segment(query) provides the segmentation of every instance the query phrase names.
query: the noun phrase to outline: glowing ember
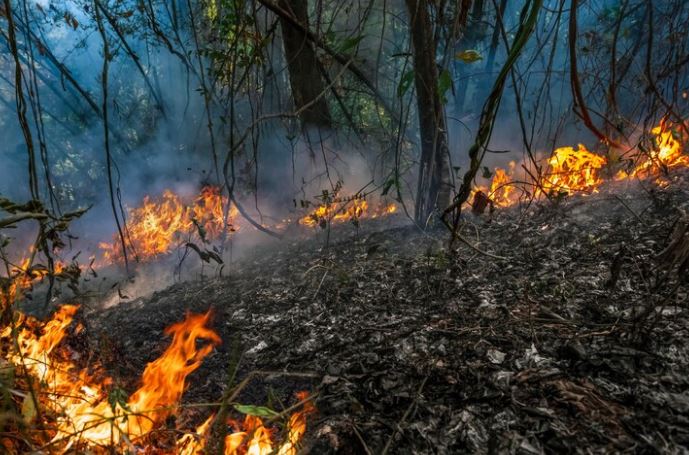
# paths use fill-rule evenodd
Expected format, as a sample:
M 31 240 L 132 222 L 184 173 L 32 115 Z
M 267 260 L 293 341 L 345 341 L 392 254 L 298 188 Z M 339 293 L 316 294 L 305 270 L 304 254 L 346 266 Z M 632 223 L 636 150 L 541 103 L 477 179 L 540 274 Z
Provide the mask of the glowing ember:
M 381 204 L 377 207 L 372 209 L 366 200 L 361 198 L 355 198 L 350 200 L 342 202 L 337 201 L 327 204 L 320 205 L 305 216 L 299 219 L 299 224 L 309 227 L 315 227 L 319 226 L 323 227 L 328 223 L 342 223 L 350 221 L 357 221 L 363 218 L 369 218 L 371 219 L 395 213 L 398 207 L 393 203 L 385 204 Z
M 211 240 L 219 239 L 223 234 L 234 231 L 232 224 L 238 212 L 233 204 L 225 221 L 224 210 L 228 201 L 226 197 L 221 197 L 219 188 L 207 186 L 202 189 L 200 194 L 188 205 L 176 194 L 169 190 L 164 191 L 163 196 L 155 200 L 146 195 L 141 206 L 128 211 L 128 217 L 125 233 L 125 241 L 128 251 L 134 253 L 137 258 L 145 261 L 170 252 L 177 246 L 195 236 Z M 120 238 L 114 235 L 112 243 L 102 243 L 98 246 L 104 251 L 104 258 L 109 261 L 119 261 L 123 258 Z

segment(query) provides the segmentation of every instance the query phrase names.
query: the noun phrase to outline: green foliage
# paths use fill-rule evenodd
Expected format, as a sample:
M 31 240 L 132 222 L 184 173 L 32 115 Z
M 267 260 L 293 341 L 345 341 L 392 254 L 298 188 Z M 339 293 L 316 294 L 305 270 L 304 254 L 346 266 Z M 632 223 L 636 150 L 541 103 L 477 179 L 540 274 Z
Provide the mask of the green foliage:
M 278 416 L 280 414 L 267 407 L 250 405 L 234 404 L 234 409 L 243 414 L 257 417 L 266 418 L 270 418 Z
M 402 77 L 398 85 L 397 90 L 397 96 L 402 98 L 408 90 L 414 80 L 415 74 L 413 70 L 408 70 Z
M 446 69 L 440 73 L 438 81 L 438 94 L 440 97 L 443 104 L 447 103 L 447 99 L 446 94 L 448 90 L 452 87 L 452 79 L 449 71 Z
M 119 407 L 127 411 L 131 411 L 128 405 L 128 396 L 126 392 L 122 389 L 118 387 L 114 387 L 108 394 L 108 401 L 113 411 L 118 407 Z
M 337 48 L 339 52 L 344 54 L 347 53 L 353 49 L 355 49 L 364 37 L 364 35 L 360 35 L 358 36 L 349 38 L 343 41 Z

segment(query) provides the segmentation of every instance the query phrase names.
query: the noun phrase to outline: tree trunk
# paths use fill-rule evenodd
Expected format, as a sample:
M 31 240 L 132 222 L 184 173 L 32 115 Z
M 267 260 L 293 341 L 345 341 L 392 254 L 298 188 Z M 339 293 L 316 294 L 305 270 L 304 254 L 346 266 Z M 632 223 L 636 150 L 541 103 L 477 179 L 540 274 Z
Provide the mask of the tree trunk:
M 304 126 L 331 127 L 332 122 L 326 99 L 323 93 L 326 88 L 319 70 L 319 64 L 313 44 L 307 38 L 305 33 L 292 25 L 287 19 L 280 18 L 283 42 L 295 107 L 298 111 L 302 109 L 300 117 Z M 309 26 L 308 15 L 308 0 L 279 0 L 278 5 L 289 14 L 307 30 Z
M 438 90 L 438 70 L 435 59 L 436 48 L 430 16 L 424 0 L 406 0 L 410 18 L 411 37 L 413 46 L 414 67 L 421 146 L 421 155 L 415 212 L 415 219 L 421 226 L 425 226 L 434 210 L 441 210 L 448 206 L 450 201 L 450 175 L 449 154 L 444 109 Z

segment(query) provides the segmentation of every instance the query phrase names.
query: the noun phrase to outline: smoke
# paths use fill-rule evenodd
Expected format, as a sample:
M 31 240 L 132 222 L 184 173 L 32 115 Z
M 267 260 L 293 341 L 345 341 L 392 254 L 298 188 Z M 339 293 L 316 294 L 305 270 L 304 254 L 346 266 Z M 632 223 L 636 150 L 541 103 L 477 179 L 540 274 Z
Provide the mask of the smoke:
M 139 3 L 132 0 L 110 5 L 125 41 L 106 20 L 105 26 L 112 50 L 109 62 L 108 106 L 116 211 L 138 206 L 145 195 L 158 196 L 167 188 L 189 199 L 205 184 L 230 185 L 249 217 L 265 225 L 299 217 L 310 203 L 317 203 L 324 191 L 345 198 L 363 194 L 372 199 L 380 195 L 394 165 L 404 167 L 401 184 L 406 197 L 412 198 L 414 175 L 419 135 L 411 91 L 400 96 L 398 84 L 410 67 L 410 46 L 404 14 L 404 2 L 389 2 L 388 13 L 377 7 L 365 11 L 347 2 L 327 14 L 341 32 L 330 44 L 358 51 L 355 62 L 385 95 L 393 111 L 409 121 L 404 132 L 393 122 L 372 123 L 391 114 L 381 114 L 370 100 L 347 105 L 358 124 L 384 130 L 360 139 L 356 133 L 303 129 L 295 117 L 281 116 L 253 125 L 257 117 L 291 111 L 291 101 L 284 88 L 290 85 L 279 36 L 266 46 L 265 71 L 249 74 L 256 89 L 230 94 L 226 88 L 232 72 L 212 66 L 206 52 L 199 58 L 185 2 L 155 2 L 155 11 L 142 10 Z M 90 205 L 88 213 L 70 226 L 70 246 L 84 259 L 100 253 L 98 243 L 112 240 L 115 227 L 104 149 L 104 123 L 98 114 L 103 100 L 102 88 L 103 42 L 94 22 L 91 2 L 31 0 L 28 17 L 18 8 L 19 37 L 23 55 L 28 56 L 27 42 L 33 46 L 53 189 L 64 211 Z M 484 166 L 490 169 L 525 159 L 526 147 L 542 158 L 559 146 L 597 143 L 589 131 L 582 128 L 572 110 L 567 31 L 569 12 L 561 0 L 546 0 L 536 31 L 507 82 Z M 484 16 L 471 26 L 474 33 L 447 45 L 447 55 L 438 56 L 439 67 L 450 71 L 453 83 L 445 104 L 452 162 L 461 174 L 469 162 L 466 152 L 474 140 L 483 104 L 507 55 L 506 50 L 520 21 L 520 2 L 505 2 L 504 33 L 497 33 L 494 50 L 492 23 L 498 1 L 484 3 Z M 608 76 L 595 71 L 600 62 L 610 62 L 610 31 L 601 32 L 601 23 L 610 30 L 619 12 L 619 1 L 598 0 L 578 10 L 581 79 L 592 111 L 604 115 Z M 27 153 L 15 111 L 12 58 L 0 59 L 0 103 L 0 194 L 17 201 L 28 200 Z M 643 7 L 622 24 L 617 50 L 621 67 L 631 67 L 629 81 L 636 81 L 643 69 L 644 45 L 634 52 L 637 36 L 632 31 L 645 20 Z M 628 82 L 621 85 L 619 106 L 633 124 L 649 114 L 647 107 L 638 108 L 641 98 Z M 270 238 L 247 226 L 233 238 L 233 258 Z M 358 80 L 336 79 L 333 90 L 355 98 Z M 164 275 L 166 284 L 185 275 L 152 270 L 136 287 Z M 483 59 L 470 63 L 454 57 L 455 52 L 474 49 Z M 213 48 L 205 31 L 199 29 L 200 49 Z M 267 15 L 257 27 L 266 32 L 271 22 Z M 28 36 L 28 27 L 44 42 L 40 46 Z M 28 59 L 23 62 L 23 78 L 31 78 Z M 44 200 L 49 200 L 45 178 L 40 174 Z M 640 134 L 624 125 L 631 142 Z M 655 15 L 662 18 L 667 13 L 659 3 Z M 154 16 L 159 30 L 151 29 L 148 16 Z M 203 9 L 196 11 L 197 26 L 203 19 Z M 661 92 L 673 81 L 658 81 Z M 33 138 L 39 138 L 39 131 L 31 121 Z M 342 69 L 332 64 L 331 78 Z M 685 74 L 676 86 L 687 87 Z M 221 176 L 227 162 L 228 182 Z M 334 101 L 330 107 L 344 118 Z M 395 134 L 406 135 L 397 143 Z M 139 296 L 139 289 L 126 291 Z

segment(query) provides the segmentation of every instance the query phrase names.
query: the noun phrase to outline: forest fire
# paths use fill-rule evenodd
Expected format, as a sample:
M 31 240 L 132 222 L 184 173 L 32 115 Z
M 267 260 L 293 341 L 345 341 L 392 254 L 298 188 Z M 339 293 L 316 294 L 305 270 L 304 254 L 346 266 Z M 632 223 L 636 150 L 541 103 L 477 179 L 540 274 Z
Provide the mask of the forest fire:
M 220 187 L 206 186 L 190 203 L 186 203 L 182 197 L 170 190 L 165 190 L 159 198 L 144 197 L 142 203 L 139 207 L 129 209 L 124 234 L 127 252 L 140 261 L 147 262 L 169 253 L 177 247 L 193 240 L 214 241 L 222 239 L 224 235 L 231 235 L 240 229 L 237 219 L 238 210 L 232 203 L 226 218 L 225 214 L 228 198 L 221 195 Z M 340 224 L 346 222 L 377 218 L 395 213 L 398 207 L 393 203 L 381 203 L 373 207 L 364 198 L 353 198 L 343 202 L 339 201 L 321 205 L 297 221 L 300 225 L 308 227 L 322 226 L 328 223 Z M 122 244 L 118 234 L 114 234 L 111 242 L 103 242 L 99 244 L 105 264 L 116 263 L 123 261 Z M 290 221 L 287 221 L 268 228 L 284 229 Z
M 337 224 L 351 221 L 356 222 L 361 219 L 373 219 L 395 213 L 398 207 L 393 203 L 382 203 L 375 207 L 371 207 L 365 199 L 361 198 L 355 198 L 341 202 L 337 201 L 320 205 L 305 216 L 299 219 L 299 224 L 309 227 L 325 226 L 328 222 Z
M 7 361 L 27 372 L 33 386 L 28 389 L 34 392 L 24 395 L 22 408 L 25 420 L 42 418 L 53 423 L 48 431 L 50 438 L 47 447 L 60 452 L 81 448 L 93 450 L 124 445 L 146 451 L 155 447 L 155 437 L 151 436 L 153 431 L 161 428 L 166 418 L 177 413 L 180 399 L 186 388 L 186 378 L 201 365 L 202 361 L 221 341 L 217 334 L 207 326 L 211 313 L 190 315 L 183 321 L 169 326 L 164 333 L 172 338 L 170 345 L 158 359 L 148 364 L 144 371 L 139 388 L 127 399 L 111 388 L 112 380 L 104 375 L 99 366 L 88 370 L 78 368 L 71 359 L 72 354 L 60 346 L 72 325 L 76 333 L 84 329 L 79 323 L 73 324 L 78 306 L 66 305 L 59 308 L 51 320 L 42 325 L 34 319 L 17 313 L 16 321 L 1 332 L 0 337 L 7 346 L 16 346 L 5 353 Z M 227 454 L 253 453 L 260 454 L 272 453 L 273 442 L 272 433 L 257 417 L 247 416 L 243 424 L 234 428 L 238 430 L 226 437 Z M 306 416 L 314 407 L 306 400 L 303 409 L 290 416 L 288 436 L 278 453 L 295 454 L 294 448 L 305 432 Z M 178 439 L 176 453 L 200 454 L 203 445 L 188 434 Z M 202 435 L 213 417 L 196 431 Z M 37 409 L 47 409 L 47 414 L 39 417 Z M 197 348 L 197 340 L 206 340 L 205 344 Z M 171 453 L 159 448 L 155 448 L 157 453 Z M 306 399 L 308 395 L 300 395 L 300 399 Z
M 233 224 L 238 212 L 233 204 L 226 217 L 224 210 L 227 205 L 227 198 L 221 196 L 219 187 L 205 186 L 189 205 L 177 194 L 169 190 L 164 191 L 161 197 L 156 199 L 145 196 L 141 206 L 129 210 L 124 236 L 128 252 L 141 261 L 147 261 L 168 253 L 175 247 L 194 238 L 211 241 L 236 230 Z M 114 235 L 112 243 L 100 243 L 105 260 L 118 263 L 123 257 L 122 246 L 118 235 Z
M 35 247 L 31 246 L 27 255 L 17 262 L 14 266 L 10 267 L 7 273 L 8 276 L 1 279 L 0 286 L 0 308 L 7 308 L 11 302 L 15 300 L 18 293 L 31 289 L 35 285 L 41 282 L 47 277 L 51 277 L 60 280 L 78 278 L 81 272 L 80 268 L 76 263 L 66 264 L 58 259 L 54 261 L 52 271 L 44 265 L 35 263 L 37 253 Z
M 297 392 L 297 399 L 303 403 L 301 410 L 294 413 L 290 416 L 287 426 L 285 441 L 278 445 L 274 444 L 274 431 L 267 427 L 261 418 L 247 414 L 242 422 L 230 418 L 227 423 L 233 428 L 233 432 L 225 436 L 224 442 L 226 455 L 240 454 L 259 455 L 275 454 L 280 455 L 296 455 L 301 440 L 306 431 L 306 420 L 308 415 L 315 412 L 315 408 L 309 400 L 309 394 L 305 392 Z M 185 435 L 177 441 L 177 455 L 200 455 L 204 453 L 203 448 L 207 440 L 211 425 L 215 416 L 211 415 L 207 420 L 196 429 L 197 438 L 190 434 Z
M 539 178 L 529 175 L 530 179 L 515 180 L 515 163 L 511 162 L 508 171 L 496 167 L 489 189 L 483 185 L 475 187 L 472 194 L 472 199 L 480 192 L 488 196 L 495 207 L 508 207 L 518 203 L 523 195 L 530 195 L 536 198 L 578 193 L 588 194 L 597 192 L 599 187 L 606 182 L 603 172 L 609 164 L 607 158 L 589 151 L 580 143 L 577 149 L 567 146 L 556 149 L 552 154 Z M 651 130 L 653 138 L 651 149 L 644 153 L 640 148 L 635 149 L 630 161 L 636 164 L 630 171 L 618 170 L 613 180 L 618 181 L 636 177 L 648 177 L 672 168 L 689 166 L 689 157 L 683 153 L 682 143 L 678 137 L 682 137 L 680 128 L 663 118 L 658 125 Z

